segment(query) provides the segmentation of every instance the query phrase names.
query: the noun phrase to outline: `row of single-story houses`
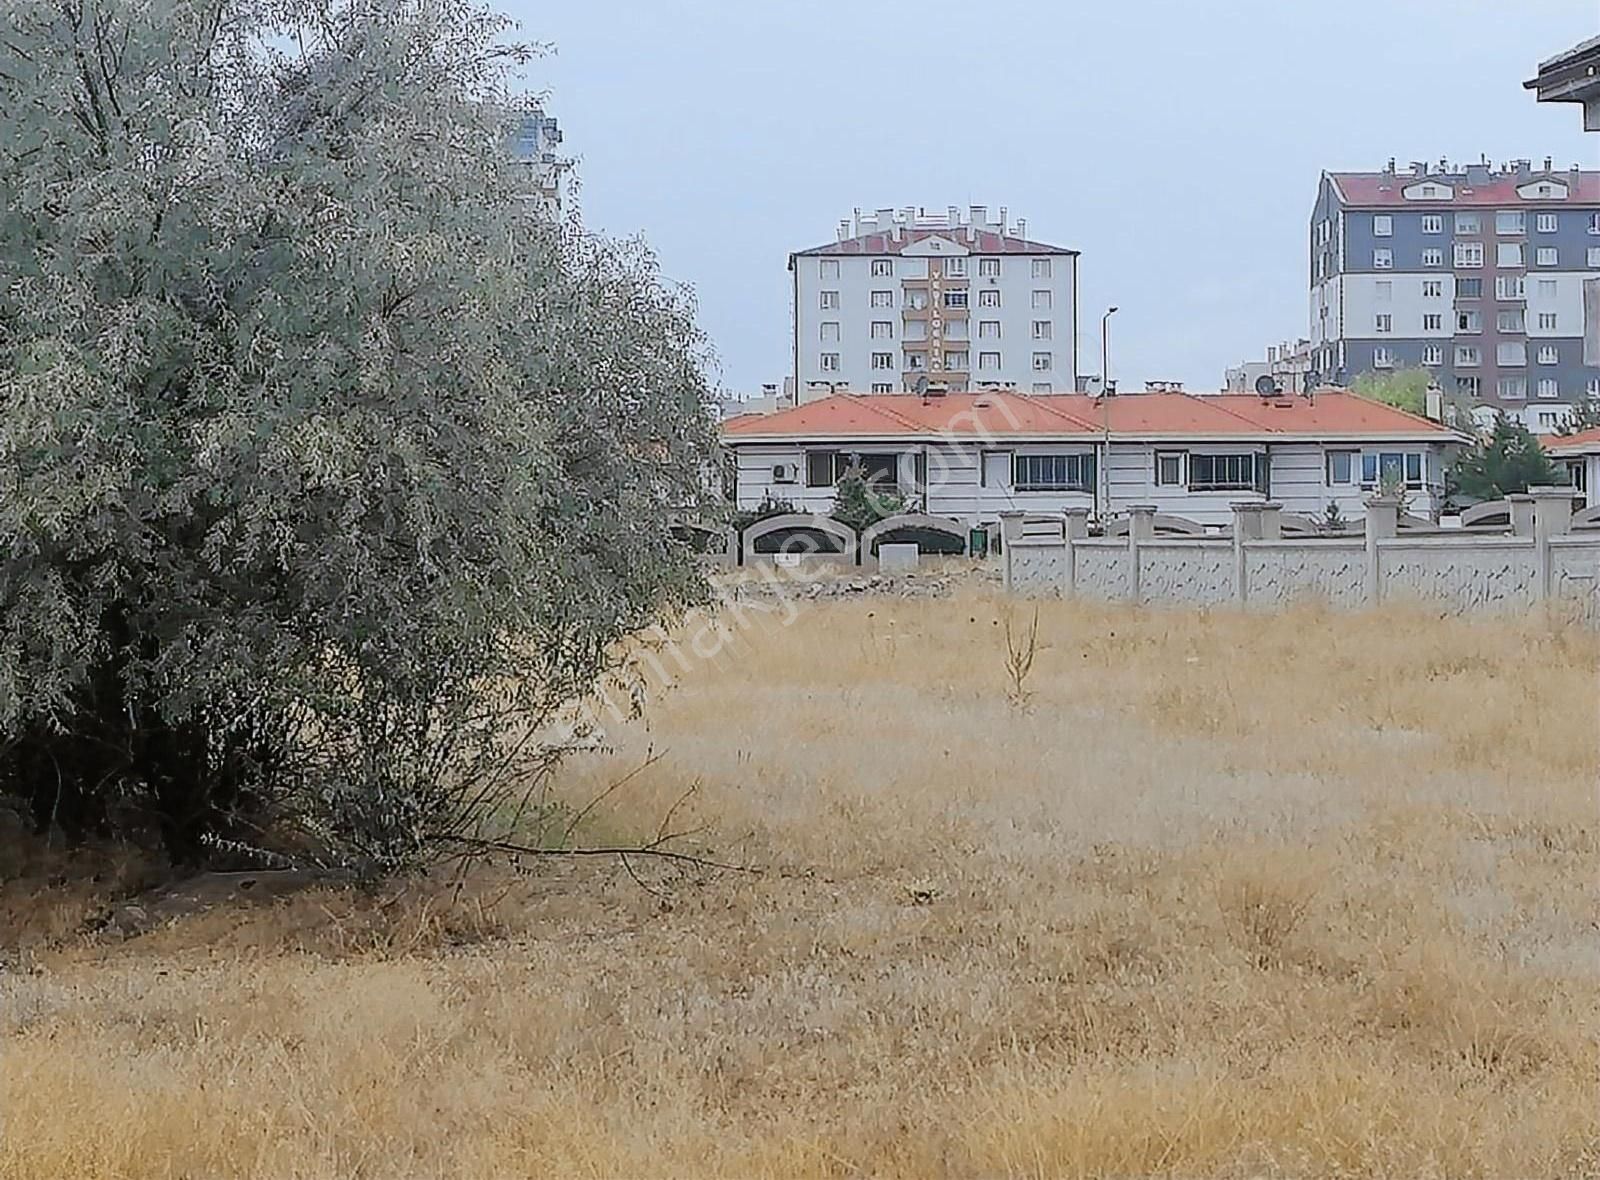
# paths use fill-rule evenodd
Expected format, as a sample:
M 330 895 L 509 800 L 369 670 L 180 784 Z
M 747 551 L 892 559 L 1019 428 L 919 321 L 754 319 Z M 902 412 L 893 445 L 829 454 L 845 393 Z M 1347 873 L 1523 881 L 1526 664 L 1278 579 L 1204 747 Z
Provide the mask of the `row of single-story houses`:
M 1558 467 L 1564 468 L 1570 482 L 1583 494 L 1586 507 L 1600 507 L 1600 426 L 1568 436 L 1543 436 L 1541 442 Z
M 1280 503 L 1286 512 L 1320 517 L 1335 503 L 1344 518 L 1359 519 L 1365 499 L 1380 489 L 1404 490 L 1409 513 L 1430 515 L 1442 502 L 1445 469 L 1471 437 L 1436 421 L 1337 390 L 1306 396 L 1206 395 L 1155 393 L 1104 397 L 991 392 L 915 395 L 835 395 L 778 412 L 733 418 L 723 424 L 723 441 L 732 458 L 738 508 L 753 509 L 766 502 L 788 503 L 801 512 L 826 513 L 832 507 L 837 479 L 855 465 L 874 487 L 900 494 L 921 511 L 974 524 L 994 520 L 1004 511 L 1051 513 L 1086 507 L 1098 519 L 1109 520 L 1140 504 L 1206 525 L 1228 524 L 1233 502 L 1256 500 Z M 1592 472 L 1586 486 L 1600 484 Z

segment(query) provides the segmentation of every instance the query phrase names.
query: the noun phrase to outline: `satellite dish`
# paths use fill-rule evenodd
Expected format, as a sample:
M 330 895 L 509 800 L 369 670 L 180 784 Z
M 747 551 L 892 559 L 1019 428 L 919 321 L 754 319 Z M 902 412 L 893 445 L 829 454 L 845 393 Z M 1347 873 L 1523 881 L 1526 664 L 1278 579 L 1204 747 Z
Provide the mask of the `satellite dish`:
M 928 379 L 926 374 L 919 374 L 913 386 L 914 392 L 919 395 L 926 395 L 928 387 Z
M 1304 377 L 1304 388 L 1309 392 L 1315 391 L 1321 384 L 1321 375 L 1314 369 L 1308 370 Z
M 1255 383 L 1255 390 L 1258 395 L 1265 398 L 1273 396 L 1278 392 L 1276 380 L 1270 375 L 1263 374 Z

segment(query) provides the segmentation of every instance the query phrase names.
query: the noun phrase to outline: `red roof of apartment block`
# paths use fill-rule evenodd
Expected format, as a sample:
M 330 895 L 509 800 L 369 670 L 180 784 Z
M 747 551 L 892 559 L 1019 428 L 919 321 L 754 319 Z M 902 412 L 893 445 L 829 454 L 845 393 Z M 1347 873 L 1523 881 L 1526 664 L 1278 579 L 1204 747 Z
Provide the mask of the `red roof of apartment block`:
M 1099 398 L 1082 395 L 1030 395 L 995 391 L 931 396 L 841 393 L 772 414 L 743 416 L 722 425 L 724 438 L 731 441 L 783 438 L 930 436 L 980 437 L 1092 435 L 1106 431 L 1125 437 L 1243 436 L 1354 437 L 1459 437 L 1444 425 L 1349 393 L 1325 392 L 1312 398 L 1152 393 Z
M 1541 436 L 1540 441 L 1545 448 L 1555 454 L 1572 455 L 1600 453 L 1600 427 L 1595 427 L 1567 436 Z
M 1519 175 L 1513 172 L 1498 174 L 1481 183 L 1468 184 L 1464 175 L 1457 173 L 1437 173 L 1421 176 L 1408 172 L 1330 173 L 1329 177 L 1337 187 L 1346 204 L 1354 206 L 1404 206 L 1424 209 L 1430 205 L 1523 207 L 1541 202 L 1567 204 L 1600 202 L 1600 171 L 1581 171 L 1575 184 L 1571 170 L 1549 171 L 1532 171 Z M 1424 182 L 1449 186 L 1454 194 L 1450 201 L 1408 200 L 1404 195 L 1404 189 Z M 1557 182 L 1567 187 L 1566 197 L 1520 197 L 1518 189 L 1541 182 Z
M 873 232 L 795 252 L 796 256 L 808 255 L 899 255 L 909 246 L 929 238 L 940 237 L 957 243 L 973 254 L 1042 254 L 1077 255 L 1079 251 L 986 230 L 975 230 L 970 242 L 966 226 L 951 228 L 903 228 L 897 237 L 890 231 Z

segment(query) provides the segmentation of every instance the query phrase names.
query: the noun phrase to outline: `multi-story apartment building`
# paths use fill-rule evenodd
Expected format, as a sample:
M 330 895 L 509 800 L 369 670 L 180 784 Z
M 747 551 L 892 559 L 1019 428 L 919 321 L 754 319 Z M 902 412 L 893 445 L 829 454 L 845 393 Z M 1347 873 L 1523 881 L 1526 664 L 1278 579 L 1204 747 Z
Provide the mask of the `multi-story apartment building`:
M 1585 325 L 1600 317 L 1600 171 L 1556 170 L 1548 158 L 1541 169 L 1524 160 L 1495 168 L 1486 162 L 1461 166 L 1415 164 L 1400 172 L 1392 162 L 1380 173 L 1324 173 L 1310 221 L 1310 331 L 1313 365 L 1321 378 L 1347 382 L 1366 372 L 1419 366 L 1433 373 L 1447 395 L 1539 422 L 1531 407 L 1564 404 L 1600 391 L 1600 355 L 1585 346 Z
M 563 136 L 557 120 L 538 111 L 523 116 L 510 143 L 510 157 L 526 174 L 526 197 L 540 216 L 553 220 L 561 215 L 564 180 L 572 162 L 557 152 Z
M 791 254 L 794 387 L 801 402 L 844 388 L 858 392 L 897 393 L 937 386 L 951 392 L 997 388 L 1043 394 L 1075 392 L 1077 385 L 1077 251 L 1029 240 L 1024 219 L 1011 222 L 1004 207 L 993 222 L 982 205 L 963 211 L 953 206 L 940 216 L 916 209 L 881 209 L 840 222 L 836 242 Z

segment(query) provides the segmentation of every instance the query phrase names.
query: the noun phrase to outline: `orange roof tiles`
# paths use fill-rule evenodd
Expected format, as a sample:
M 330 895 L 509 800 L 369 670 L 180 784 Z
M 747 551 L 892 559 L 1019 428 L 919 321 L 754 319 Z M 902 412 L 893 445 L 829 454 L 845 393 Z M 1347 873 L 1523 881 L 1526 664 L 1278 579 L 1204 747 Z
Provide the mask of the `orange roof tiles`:
M 1595 427 L 1567 436 L 1542 436 L 1540 440 L 1545 449 L 1562 454 L 1583 454 L 1600 452 L 1600 427 Z
M 724 438 L 946 435 L 988 437 L 1093 435 L 1107 430 L 1119 436 L 1426 436 L 1455 437 L 1454 432 L 1438 423 L 1348 393 L 1322 393 L 1313 398 L 1262 399 L 1253 395 L 1198 396 L 1184 393 L 1148 393 L 1100 399 L 1082 395 L 1030 395 L 993 391 L 939 396 L 837 394 L 769 415 L 748 415 L 723 424 Z

